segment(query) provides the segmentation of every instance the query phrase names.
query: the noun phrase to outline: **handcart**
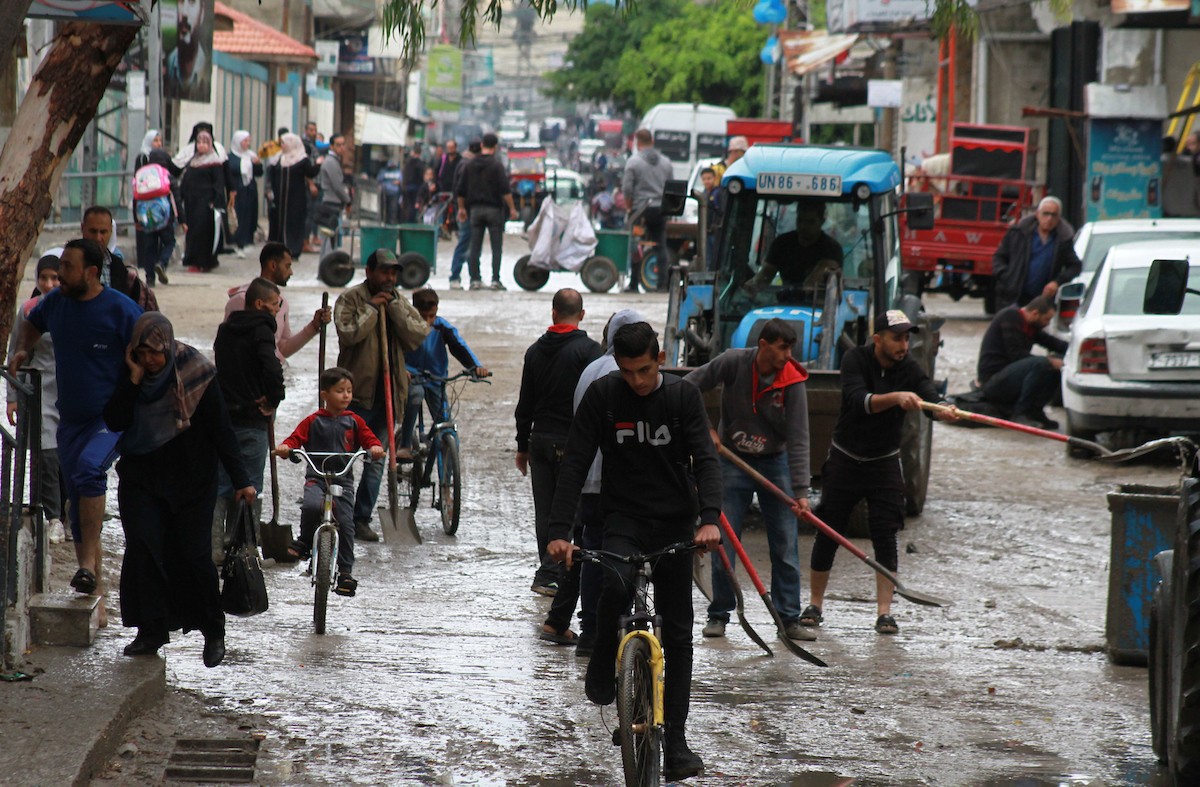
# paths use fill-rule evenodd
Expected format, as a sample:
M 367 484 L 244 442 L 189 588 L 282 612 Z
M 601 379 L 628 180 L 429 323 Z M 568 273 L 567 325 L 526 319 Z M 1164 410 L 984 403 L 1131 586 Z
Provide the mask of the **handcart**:
M 550 197 L 543 202 L 536 218 L 529 228 L 530 254 L 522 256 L 514 266 L 514 276 L 519 286 L 528 291 L 537 291 L 547 283 L 551 271 L 562 270 L 577 271 L 586 287 L 593 292 L 607 292 L 620 282 L 621 274 L 614 259 L 596 252 L 601 247 L 600 240 L 587 217 L 583 205 L 578 203 L 568 210 L 557 205 Z M 623 245 L 625 233 L 609 231 L 605 235 L 617 235 L 621 244 L 614 243 L 614 238 L 605 236 L 605 247 L 616 253 L 617 245 Z

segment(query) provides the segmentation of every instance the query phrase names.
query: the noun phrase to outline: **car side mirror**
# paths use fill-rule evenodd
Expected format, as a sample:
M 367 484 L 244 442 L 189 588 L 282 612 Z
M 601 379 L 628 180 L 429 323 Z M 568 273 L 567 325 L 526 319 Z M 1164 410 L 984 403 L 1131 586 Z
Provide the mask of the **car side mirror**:
M 1188 260 L 1167 260 L 1159 259 L 1152 262 L 1146 286 L 1143 304 L 1143 314 L 1178 315 L 1181 311 L 1186 293 L 1190 266 Z
M 687 182 L 683 180 L 668 180 L 665 184 L 661 207 L 662 215 L 677 217 L 683 213 L 687 195 Z
M 934 226 L 934 204 L 932 194 L 921 192 L 909 192 L 906 197 L 907 228 L 914 230 L 931 230 Z
M 1085 285 L 1080 282 L 1074 282 L 1066 284 L 1059 288 L 1057 297 L 1060 302 L 1065 301 L 1078 301 L 1082 299 L 1085 293 Z

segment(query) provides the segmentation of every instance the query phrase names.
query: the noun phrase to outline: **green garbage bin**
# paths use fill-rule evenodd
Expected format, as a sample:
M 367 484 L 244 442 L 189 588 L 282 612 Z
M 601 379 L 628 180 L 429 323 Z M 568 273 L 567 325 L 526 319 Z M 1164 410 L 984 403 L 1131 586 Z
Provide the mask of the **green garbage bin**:
M 436 271 L 436 248 L 439 228 L 432 224 L 399 224 L 399 247 L 401 255 L 412 253 L 420 254 L 428 263 L 430 270 Z
M 400 225 L 383 225 L 371 226 L 367 225 L 360 228 L 360 261 L 365 267 L 367 259 L 376 249 L 385 248 L 397 253 Z
M 595 255 L 606 257 L 614 263 L 621 274 L 627 274 L 628 270 L 629 244 L 629 232 L 624 230 L 609 230 L 601 229 L 595 231 L 598 241 Z
M 1148 658 L 1150 610 L 1155 587 L 1161 579 L 1153 558 L 1158 552 L 1172 548 L 1179 518 L 1180 492 L 1178 488 L 1123 484 L 1118 491 L 1107 494 L 1111 516 L 1111 544 L 1106 629 L 1106 649 L 1110 660 L 1117 664 L 1145 666 Z

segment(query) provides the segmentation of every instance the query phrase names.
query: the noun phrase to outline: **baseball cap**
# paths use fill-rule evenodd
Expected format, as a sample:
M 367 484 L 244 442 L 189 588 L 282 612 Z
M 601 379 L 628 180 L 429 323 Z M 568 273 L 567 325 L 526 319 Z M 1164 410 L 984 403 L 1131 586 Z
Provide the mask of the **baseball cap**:
M 748 140 L 745 136 L 736 136 L 730 139 L 728 147 L 729 150 L 739 150 L 744 152 L 748 150 L 749 145 Z
M 394 252 L 386 248 L 379 248 L 372 252 L 367 259 L 367 266 L 371 268 L 388 267 L 401 267 Z
M 895 334 L 918 333 L 920 329 L 913 325 L 906 314 L 902 310 L 895 309 L 879 314 L 875 319 L 875 332 L 880 332 L 885 329 L 889 330 Z

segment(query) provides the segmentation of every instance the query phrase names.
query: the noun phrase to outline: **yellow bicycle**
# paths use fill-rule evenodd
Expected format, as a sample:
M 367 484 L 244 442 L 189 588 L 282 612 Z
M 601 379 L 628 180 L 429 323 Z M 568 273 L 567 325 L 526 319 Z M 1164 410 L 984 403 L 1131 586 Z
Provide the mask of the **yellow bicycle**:
M 637 566 L 629 611 L 619 619 L 621 637 L 616 659 L 618 732 L 614 739 L 620 742 L 626 787 L 657 787 L 661 782 L 664 711 L 664 653 L 659 637 L 662 618 L 651 609 L 649 591 L 654 563 L 663 557 L 688 553 L 698 548 L 695 542 L 680 542 L 651 553 L 626 556 L 601 550 L 579 549 L 575 558 L 611 568 L 611 563 L 623 563 Z

